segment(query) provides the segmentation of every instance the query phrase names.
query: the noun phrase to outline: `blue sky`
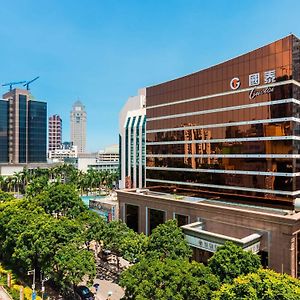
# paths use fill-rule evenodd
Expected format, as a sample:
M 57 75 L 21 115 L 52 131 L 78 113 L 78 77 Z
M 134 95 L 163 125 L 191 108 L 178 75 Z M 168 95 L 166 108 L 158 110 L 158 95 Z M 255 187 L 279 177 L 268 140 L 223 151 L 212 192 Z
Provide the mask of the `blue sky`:
M 299 18 L 300 12 L 300 1 L 287 0 L 283 1 L 243 0 L 206 1 L 202 0 L 105 0 L 51 0 L 46 1 L 30 0 L 0 0 L 0 15 L 1 19 L 0 34 L 0 83 L 19 80 L 28 80 L 37 76 L 41 78 L 31 86 L 34 97 L 48 101 L 48 114 L 59 113 L 63 120 L 63 140 L 69 140 L 69 115 L 72 104 L 79 98 L 85 105 L 88 114 L 87 137 L 88 151 L 95 151 L 118 141 L 118 114 L 128 97 L 135 94 L 139 88 L 175 78 L 213 65 L 278 39 L 292 32 L 299 36 L 300 32 Z M 1 87 L 1 94 L 7 91 Z

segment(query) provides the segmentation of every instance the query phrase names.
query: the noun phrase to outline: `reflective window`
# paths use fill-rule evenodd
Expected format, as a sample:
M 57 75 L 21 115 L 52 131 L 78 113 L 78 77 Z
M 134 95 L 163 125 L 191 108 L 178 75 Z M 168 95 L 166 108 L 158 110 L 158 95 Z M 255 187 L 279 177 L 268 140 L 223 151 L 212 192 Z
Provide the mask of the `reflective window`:
M 9 117 L 8 112 L 9 114 L 9 102 L 7 101 L 0 100 L 0 163 L 7 163 L 9 159 L 8 158 L 8 133 Z
M 43 102 L 35 101 L 29 101 L 28 104 L 28 162 L 46 162 L 47 158 L 46 153 L 46 134 L 47 127 L 46 129 L 47 123 L 47 104 Z
M 292 98 L 300 100 L 300 88 L 296 85 L 286 81 L 291 79 L 300 80 L 300 41 L 291 35 L 283 39 L 223 63 L 193 74 L 147 88 L 147 166 L 165 168 L 164 170 L 147 169 L 146 175 L 147 179 L 166 180 L 170 182 L 182 182 L 186 185 L 173 184 L 189 190 L 203 190 L 231 195 L 235 194 L 257 196 L 257 193 L 246 189 L 258 189 L 288 191 L 300 190 L 300 177 L 287 175 L 299 171 L 299 159 L 290 156 L 300 154 L 300 142 L 293 136 L 300 136 L 300 105 L 291 101 Z M 221 189 L 210 187 L 198 187 L 191 184 L 226 185 L 229 189 Z M 147 181 L 147 187 L 160 186 L 162 190 L 166 185 L 156 182 Z M 227 155 L 249 154 L 253 157 L 233 158 Z M 262 192 L 259 197 L 265 198 L 280 197 Z M 170 142 L 166 144 L 151 145 L 151 142 Z M 278 156 L 273 158 L 260 157 L 271 154 Z M 276 86 L 262 86 L 277 82 Z M 168 168 L 181 168 L 182 170 L 168 170 Z M 292 200 L 293 196 L 281 195 Z M 234 85 L 229 83 L 236 77 Z M 179 154 L 183 157 L 171 157 Z M 197 168 L 205 171 L 196 172 Z M 236 84 L 241 86 L 234 90 Z M 257 172 L 265 172 L 268 174 L 261 174 Z M 170 131 L 158 131 L 168 129 Z

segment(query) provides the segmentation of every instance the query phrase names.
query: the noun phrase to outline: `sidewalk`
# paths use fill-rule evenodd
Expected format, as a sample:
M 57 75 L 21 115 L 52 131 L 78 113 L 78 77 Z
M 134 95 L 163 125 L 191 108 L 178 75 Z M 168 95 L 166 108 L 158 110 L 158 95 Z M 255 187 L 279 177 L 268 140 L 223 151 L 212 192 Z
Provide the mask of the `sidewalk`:
M 118 285 L 112 282 L 104 280 L 96 279 L 94 280 L 94 284 L 97 283 L 99 284 L 99 288 L 97 294 L 94 289 L 91 290 L 95 293 L 96 299 L 97 300 L 106 300 L 108 296 L 108 292 L 112 292 L 112 296 L 109 298 L 112 300 L 119 300 L 124 296 L 124 292 L 122 288 Z
M 4 290 L 2 286 L 0 286 L 0 300 L 12 300 L 12 299 Z

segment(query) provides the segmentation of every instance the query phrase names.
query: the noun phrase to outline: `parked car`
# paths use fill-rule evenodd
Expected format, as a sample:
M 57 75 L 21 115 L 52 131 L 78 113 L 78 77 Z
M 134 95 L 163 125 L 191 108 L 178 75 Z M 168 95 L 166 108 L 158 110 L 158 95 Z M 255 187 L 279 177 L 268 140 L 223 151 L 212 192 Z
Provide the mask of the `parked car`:
M 94 294 L 85 286 L 78 286 L 75 291 L 76 291 L 77 296 L 79 296 L 79 298 L 77 299 L 88 300 L 95 300 Z

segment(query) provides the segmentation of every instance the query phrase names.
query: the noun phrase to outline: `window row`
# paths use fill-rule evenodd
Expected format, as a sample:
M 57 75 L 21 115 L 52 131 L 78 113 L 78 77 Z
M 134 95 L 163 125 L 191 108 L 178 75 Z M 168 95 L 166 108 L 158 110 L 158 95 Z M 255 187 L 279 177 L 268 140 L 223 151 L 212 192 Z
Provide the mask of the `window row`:
M 149 120 L 147 123 L 147 130 L 155 130 L 160 129 L 181 127 L 188 126 L 193 126 L 225 123 L 240 122 L 250 121 L 257 120 L 263 120 L 281 118 L 292 117 L 299 118 L 300 114 L 300 105 L 293 103 L 281 103 L 283 104 L 270 105 L 254 107 L 248 107 L 240 109 L 207 113 L 203 114 L 198 114 L 186 116 L 178 117 L 171 117 L 166 119 L 156 120 Z
M 229 187 L 231 186 L 236 188 L 245 189 L 249 188 L 252 189 L 262 189 L 282 191 L 287 191 L 291 192 L 293 191 L 300 190 L 300 177 L 271 176 L 257 175 L 233 174 L 223 174 L 211 173 L 191 172 L 184 171 L 180 172 L 176 171 L 151 170 L 147 170 L 146 173 L 147 180 L 150 179 L 162 180 L 176 182 L 190 183 L 213 185 L 217 185 Z M 225 188 L 228 190 L 229 188 Z
M 219 158 L 213 158 L 209 157 L 203 158 L 195 158 L 189 157 L 185 158 L 167 157 L 147 157 L 146 163 L 148 168 L 149 167 L 184 168 L 195 169 L 229 170 L 251 171 L 264 172 L 272 172 L 291 173 L 300 172 L 300 159 L 284 158 L 229 158 L 225 157 Z M 192 174 L 195 172 L 191 172 Z
M 203 154 L 300 154 L 300 141 L 296 140 L 271 140 L 267 141 L 234 142 L 214 143 L 194 143 L 178 144 L 156 145 L 147 145 L 147 155 L 158 154 L 182 154 L 186 155 Z

